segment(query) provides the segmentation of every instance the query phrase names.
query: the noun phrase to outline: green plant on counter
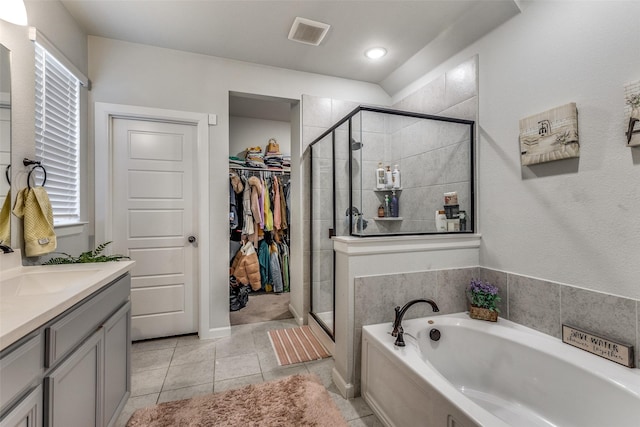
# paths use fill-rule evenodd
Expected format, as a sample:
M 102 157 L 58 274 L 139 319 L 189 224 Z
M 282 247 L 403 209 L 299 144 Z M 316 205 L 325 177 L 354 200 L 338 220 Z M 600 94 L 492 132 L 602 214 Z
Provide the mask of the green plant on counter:
M 467 289 L 467 292 L 472 305 L 482 308 L 488 309 L 499 313 L 500 311 L 495 305 L 501 301 L 501 299 L 498 295 L 498 288 L 488 282 L 484 282 L 481 280 L 472 279 Z
M 66 253 L 60 253 L 64 257 L 56 257 L 49 260 L 42 265 L 72 264 L 83 263 L 90 263 L 103 262 L 118 261 L 124 259 L 130 259 L 130 257 L 118 254 L 112 255 L 103 255 L 102 253 L 107 246 L 113 242 L 109 241 L 98 246 L 92 251 L 83 252 L 79 256 L 75 257 Z

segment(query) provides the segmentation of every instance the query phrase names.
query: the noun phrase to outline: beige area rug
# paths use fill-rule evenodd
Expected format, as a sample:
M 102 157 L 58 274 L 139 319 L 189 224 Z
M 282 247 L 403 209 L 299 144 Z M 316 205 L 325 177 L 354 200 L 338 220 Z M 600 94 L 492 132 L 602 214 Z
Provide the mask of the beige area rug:
M 280 366 L 322 359 L 331 355 L 315 336 L 312 332 L 310 326 L 303 326 L 301 327 L 282 329 L 268 331 L 269 337 Z
M 211 426 L 292 427 L 302 426 L 333 427 L 347 426 L 337 407 L 316 375 L 295 375 L 275 381 L 251 385 L 239 389 L 183 400 L 168 402 L 137 410 L 128 421 L 127 427 L 207 427 Z

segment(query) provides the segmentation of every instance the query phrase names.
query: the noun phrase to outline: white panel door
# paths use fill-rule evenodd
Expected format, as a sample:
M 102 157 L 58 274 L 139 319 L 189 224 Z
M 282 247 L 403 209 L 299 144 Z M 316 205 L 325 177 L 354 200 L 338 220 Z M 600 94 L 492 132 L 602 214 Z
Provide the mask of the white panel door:
M 196 206 L 195 158 L 197 137 L 197 127 L 193 125 L 115 118 L 113 122 L 113 240 L 114 252 L 126 254 L 136 261 L 132 274 L 132 339 L 135 340 L 197 332 L 196 246 L 189 241 L 189 236 L 196 236 L 197 227 Z

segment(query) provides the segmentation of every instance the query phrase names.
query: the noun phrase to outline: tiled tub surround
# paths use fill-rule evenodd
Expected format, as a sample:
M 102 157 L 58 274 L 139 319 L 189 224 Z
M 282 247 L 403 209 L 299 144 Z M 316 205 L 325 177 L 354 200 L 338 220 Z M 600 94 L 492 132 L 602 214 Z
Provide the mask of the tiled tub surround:
M 393 321 L 394 307 L 416 298 L 432 298 L 441 310 L 439 315 L 469 310 L 465 290 L 471 278 L 480 278 L 499 286 L 502 300 L 499 307 L 502 317 L 560 339 L 562 323 L 635 347 L 636 366 L 640 366 L 640 301 L 601 293 L 572 286 L 480 267 L 472 267 L 398 274 L 359 277 L 355 278 L 354 359 L 356 384 L 359 385 L 360 374 L 362 326 Z M 407 311 L 405 318 L 410 319 L 434 315 L 427 304 L 417 304 Z

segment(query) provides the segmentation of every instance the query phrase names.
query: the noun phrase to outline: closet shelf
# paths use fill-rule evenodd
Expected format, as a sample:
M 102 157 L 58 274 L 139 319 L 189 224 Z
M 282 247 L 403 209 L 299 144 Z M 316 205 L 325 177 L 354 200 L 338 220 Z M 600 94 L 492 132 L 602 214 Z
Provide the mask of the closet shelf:
M 400 188 L 382 189 L 377 189 L 377 188 L 372 191 L 376 192 L 389 192 L 398 191 L 402 191 L 403 189 L 401 186 Z
M 403 217 L 373 217 L 373 220 L 378 221 L 402 221 L 403 219 Z
M 259 171 L 272 172 L 281 172 L 290 173 L 292 169 L 288 168 L 261 168 L 242 166 L 233 164 L 229 164 L 229 168 L 231 169 L 242 170 Z

